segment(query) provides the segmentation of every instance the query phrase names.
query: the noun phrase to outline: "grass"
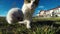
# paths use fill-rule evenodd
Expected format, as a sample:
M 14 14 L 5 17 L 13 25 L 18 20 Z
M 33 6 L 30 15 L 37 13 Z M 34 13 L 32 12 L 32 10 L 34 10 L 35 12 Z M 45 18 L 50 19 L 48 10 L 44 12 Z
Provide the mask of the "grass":
M 60 17 L 46 17 L 48 18 L 44 17 L 46 18 L 42 17 L 34 17 L 33 19 L 37 21 L 49 21 L 47 20 L 54 21 L 60 21 Z
M 7 23 L 4 17 L 0 17 L 0 34 L 59 34 L 60 32 L 60 17 L 54 17 L 48 18 L 44 18 L 40 17 L 42 18 L 39 17 L 33 18 L 33 20 L 31 24 L 31 29 L 27 29 L 25 25 L 24 24 L 20 24 L 16 23 L 17 24 L 11 24 L 11 25 Z

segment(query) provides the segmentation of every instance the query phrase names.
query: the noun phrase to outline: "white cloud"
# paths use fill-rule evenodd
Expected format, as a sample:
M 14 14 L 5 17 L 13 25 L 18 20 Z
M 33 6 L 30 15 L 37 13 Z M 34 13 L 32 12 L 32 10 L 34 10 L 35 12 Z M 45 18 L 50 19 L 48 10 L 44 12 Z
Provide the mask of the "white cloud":
M 38 8 L 44 8 L 44 6 L 38 6 Z
M 4 15 L 0 15 L 0 17 L 6 17 Z

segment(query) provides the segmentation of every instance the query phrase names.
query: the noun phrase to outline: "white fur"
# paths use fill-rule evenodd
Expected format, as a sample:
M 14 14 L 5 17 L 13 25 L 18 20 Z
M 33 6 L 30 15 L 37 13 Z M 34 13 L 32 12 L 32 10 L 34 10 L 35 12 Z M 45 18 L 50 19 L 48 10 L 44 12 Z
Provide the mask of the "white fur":
M 22 7 L 22 11 L 24 15 L 24 17 L 26 17 L 26 18 L 24 18 L 24 21 L 23 21 L 22 22 L 20 21 L 19 23 L 25 23 L 27 28 L 31 28 L 30 23 L 32 18 L 31 18 L 32 17 L 32 12 L 31 9 L 32 9 L 32 7 L 34 0 L 31 1 L 31 3 L 26 4 L 24 3 L 23 7 Z M 31 12 L 31 14 L 27 14 L 28 11 L 28 13 Z M 30 17 L 27 17 L 26 15 L 30 16 Z M 29 19 L 26 19 L 26 18 L 29 18 Z M 30 15 L 31 15 L 31 16 Z
M 23 23 L 26 24 L 26 26 L 27 28 L 31 28 L 30 23 L 31 22 L 31 17 L 32 17 L 32 11 L 31 11 L 33 3 L 35 0 L 31 0 L 31 3 L 27 3 L 27 4 L 25 3 L 23 4 L 22 10 L 19 9 L 19 8 L 13 8 L 11 10 L 9 10 L 8 14 L 7 14 L 7 17 L 6 17 L 7 22 L 10 24 L 17 19 L 17 16 L 19 16 L 19 17 L 22 16 L 22 12 L 23 12 L 24 17 L 23 18 L 25 19 L 23 21 L 18 21 L 18 23 Z M 18 10 L 20 10 L 21 14 L 18 14 Z M 30 16 L 30 17 L 27 17 L 26 15 Z M 12 14 L 15 14 L 15 16 L 12 15 Z M 17 14 L 15 14 L 17 12 Z M 23 11 L 21 12 L 21 11 Z M 28 14 L 27 13 L 28 12 Z M 30 15 L 31 14 L 31 16 Z M 19 16 L 19 15 L 21 15 Z M 12 18 L 12 17 L 14 17 Z M 13 19 L 14 18 L 14 19 Z
M 11 9 L 10 9 L 6 17 L 7 22 L 10 24 L 13 22 L 18 20 L 17 17 L 23 17 L 22 12 L 19 8 L 13 8 Z M 18 10 L 19 10 L 19 11 L 18 12 Z

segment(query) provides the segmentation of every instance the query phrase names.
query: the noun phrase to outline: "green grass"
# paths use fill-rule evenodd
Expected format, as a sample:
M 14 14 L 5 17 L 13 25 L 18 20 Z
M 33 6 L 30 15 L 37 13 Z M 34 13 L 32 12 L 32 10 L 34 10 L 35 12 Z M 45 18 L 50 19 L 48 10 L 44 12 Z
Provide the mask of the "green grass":
M 20 24 L 16 23 L 17 24 L 11 24 L 11 25 L 7 23 L 4 17 L 0 17 L 0 34 L 59 34 L 60 32 L 60 18 L 58 17 L 56 17 L 52 18 L 54 17 L 48 18 L 41 18 L 43 17 L 39 18 L 41 17 L 37 18 L 38 17 L 34 18 L 33 19 L 33 20 L 31 24 L 32 29 L 31 27 L 31 29 L 27 29 L 25 25 L 24 24 Z
M 54 21 L 60 21 L 60 17 L 46 17 L 48 18 L 40 17 L 34 17 L 33 19 L 37 21 L 45 21 L 49 20 Z

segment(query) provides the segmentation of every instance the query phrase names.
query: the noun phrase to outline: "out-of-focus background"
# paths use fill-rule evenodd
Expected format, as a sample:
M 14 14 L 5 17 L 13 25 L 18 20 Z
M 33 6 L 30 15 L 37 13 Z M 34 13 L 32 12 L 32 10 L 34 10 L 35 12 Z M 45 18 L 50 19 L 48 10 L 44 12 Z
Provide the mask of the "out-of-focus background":
M 21 9 L 24 2 L 24 0 L 0 0 L 0 16 L 6 16 L 9 10 L 10 9 L 16 7 L 20 8 Z M 39 3 L 39 4 L 35 10 L 34 14 L 32 15 L 35 16 L 38 14 L 39 14 L 39 12 L 43 11 L 41 10 L 46 11 L 53 10 L 55 7 L 56 9 L 60 7 L 60 0 L 40 0 Z

